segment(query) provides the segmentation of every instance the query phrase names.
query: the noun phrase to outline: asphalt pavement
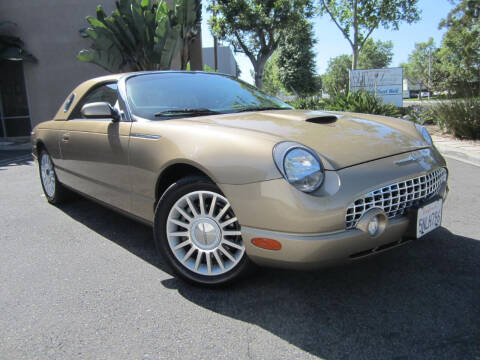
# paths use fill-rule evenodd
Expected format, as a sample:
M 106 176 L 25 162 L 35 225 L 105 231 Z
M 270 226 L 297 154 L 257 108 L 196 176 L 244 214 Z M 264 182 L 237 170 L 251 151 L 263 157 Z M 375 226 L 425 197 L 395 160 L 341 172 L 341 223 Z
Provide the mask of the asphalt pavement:
M 49 205 L 42 194 L 35 164 L 26 160 L 0 166 L 0 359 L 310 359 L 480 359 L 480 167 L 449 160 L 451 193 L 444 207 L 443 227 L 425 238 L 365 260 L 314 272 L 259 269 L 248 279 L 224 289 L 204 289 L 190 286 L 172 276 L 154 250 L 151 229 L 82 198 L 58 207 Z
M 12 164 L 13 163 L 17 163 L 22 162 L 27 160 L 31 160 L 32 156 L 31 155 L 31 150 L 12 150 L 10 151 L 0 150 L 0 166 Z

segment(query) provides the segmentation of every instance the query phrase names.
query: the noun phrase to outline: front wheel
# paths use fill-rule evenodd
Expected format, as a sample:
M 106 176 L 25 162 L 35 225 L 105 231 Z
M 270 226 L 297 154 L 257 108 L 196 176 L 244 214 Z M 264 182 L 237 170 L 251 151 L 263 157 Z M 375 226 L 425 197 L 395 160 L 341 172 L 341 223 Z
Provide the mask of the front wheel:
M 58 204 L 64 201 L 69 197 L 70 191 L 65 188 L 58 180 L 55 171 L 54 165 L 52 160 L 50 156 L 46 150 L 41 150 L 39 158 L 39 169 L 40 177 L 42 188 L 47 199 L 50 203 L 54 204 Z
M 170 186 L 160 200 L 155 213 L 154 235 L 157 248 L 177 275 L 188 281 L 198 284 L 207 285 L 218 285 L 228 283 L 244 274 L 251 265 L 245 253 L 245 247 L 242 240 L 240 226 L 229 202 L 214 183 L 203 177 L 187 177 Z

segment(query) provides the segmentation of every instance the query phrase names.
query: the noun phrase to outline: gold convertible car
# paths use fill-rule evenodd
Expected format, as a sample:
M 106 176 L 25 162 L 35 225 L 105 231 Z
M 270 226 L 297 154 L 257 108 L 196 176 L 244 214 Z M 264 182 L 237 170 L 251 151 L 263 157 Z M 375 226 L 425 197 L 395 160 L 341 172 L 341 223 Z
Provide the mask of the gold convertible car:
M 229 76 L 210 73 L 169 71 L 165 72 L 142 72 L 107 76 L 86 81 L 73 90 L 52 120 L 38 124 L 32 133 L 33 153 L 38 160 L 40 177 L 45 195 L 50 203 L 56 204 L 66 199 L 72 190 L 153 226 L 156 247 L 175 273 L 184 279 L 198 284 L 213 285 L 226 283 L 247 272 L 252 264 L 279 267 L 307 269 L 341 261 L 351 261 L 371 255 L 420 237 L 440 226 L 443 202 L 448 192 L 446 163 L 435 147 L 426 129 L 411 122 L 387 117 L 350 113 L 296 110 L 287 104 Z

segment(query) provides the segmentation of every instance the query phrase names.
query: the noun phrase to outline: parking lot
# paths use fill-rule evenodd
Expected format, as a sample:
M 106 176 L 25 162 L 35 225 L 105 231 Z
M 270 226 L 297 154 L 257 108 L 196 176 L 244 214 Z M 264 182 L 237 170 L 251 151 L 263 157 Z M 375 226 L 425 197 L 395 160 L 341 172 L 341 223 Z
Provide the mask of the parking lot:
M 57 207 L 48 204 L 42 194 L 36 166 L 33 162 L 24 160 L 0 166 L 0 359 L 306 359 L 310 358 L 339 359 L 480 359 L 480 168 L 448 158 L 450 173 L 450 194 L 444 209 L 443 227 L 425 238 L 372 258 L 342 266 L 311 272 L 259 269 L 248 279 L 226 289 L 204 289 L 190 286 L 174 278 L 155 252 L 151 229 L 84 199 Z

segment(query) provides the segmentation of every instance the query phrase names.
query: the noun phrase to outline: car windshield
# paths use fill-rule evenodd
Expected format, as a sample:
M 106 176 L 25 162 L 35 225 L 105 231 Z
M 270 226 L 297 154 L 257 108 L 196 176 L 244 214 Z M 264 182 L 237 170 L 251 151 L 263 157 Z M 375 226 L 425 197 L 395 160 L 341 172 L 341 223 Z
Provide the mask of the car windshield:
M 274 97 L 268 95 L 248 84 L 223 75 L 203 73 L 187 73 L 174 72 L 170 73 L 155 73 L 135 76 L 127 80 L 126 87 L 129 104 L 134 115 L 151 120 L 160 120 L 175 117 L 184 117 L 248 111 L 256 111 L 276 109 L 293 109 L 289 105 Z

